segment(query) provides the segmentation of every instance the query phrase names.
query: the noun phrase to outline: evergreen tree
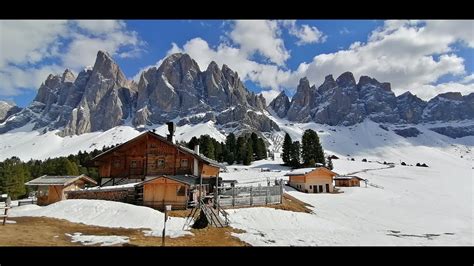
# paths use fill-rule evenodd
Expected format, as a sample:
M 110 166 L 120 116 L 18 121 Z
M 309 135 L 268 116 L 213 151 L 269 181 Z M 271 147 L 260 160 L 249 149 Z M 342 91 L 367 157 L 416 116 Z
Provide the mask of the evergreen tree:
M 331 157 L 328 157 L 327 160 L 327 165 L 328 169 L 333 170 L 333 165 Z
M 248 141 L 245 146 L 246 146 L 245 152 L 246 152 L 244 157 L 243 160 L 243 164 L 246 165 L 250 165 L 253 160 L 253 150 L 251 141 Z
M 194 135 L 189 142 L 187 146 L 189 148 L 193 150 L 194 150 L 196 144 L 199 144 L 199 141 Z
M 68 160 L 66 160 L 65 163 L 65 171 L 66 175 L 76 176 L 79 175 L 79 170 L 77 165 L 74 161 L 72 162 Z
M 290 166 L 294 168 L 298 168 L 300 165 L 301 158 L 300 157 L 300 149 L 301 149 L 299 140 L 292 143 L 292 145 L 290 155 Z
M 211 159 L 215 159 L 215 148 L 213 143 L 209 135 L 202 135 L 200 138 L 199 142 L 202 147 L 201 149 L 200 147 L 200 152 L 205 156 Z
M 236 147 L 235 160 L 237 163 L 241 163 L 243 160 L 246 154 L 246 141 L 244 137 L 243 136 L 239 136 L 237 139 Z
M 320 143 L 319 138 L 317 134 L 314 130 L 309 129 L 304 132 L 302 139 L 302 156 L 303 162 L 305 166 L 313 166 L 311 160 L 314 160 L 315 163 L 320 163 L 325 165 L 324 152 Z
M 233 152 L 228 152 L 225 160 L 229 165 L 232 165 L 234 162 L 235 161 L 234 154 Z
M 286 133 L 285 136 L 282 148 L 283 149 L 282 158 L 285 165 L 289 165 L 291 160 L 291 155 L 290 155 L 292 148 L 293 141 L 288 133 Z
M 252 145 L 253 152 L 256 154 L 259 154 L 258 153 L 258 135 L 254 132 L 252 132 L 250 137 L 250 141 Z M 257 155 L 257 159 L 258 159 L 258 155 Z
M 264 140 L 262 138 L 258 138 L 257 145 L 257 149 L 256 153 L 257 159 L 266 159 L 267 157 L 267 149 Z
M 234 153 L 235 155 L 236 149 L 236 139 L 234 134 L 232 133 L 230 133 L 226 138 L 226 143 L 225 143 L 227 148 L 230 153 Z
M 221 143 L 220 143 L 216 141 L 214 142 L 215 148 L 215 159 L 220 162 L 222 162 L 222 147 Z
M 24 183 L 29 179 L 29 172 L 25 166 L 18 157 L 12 157 L 12 158 L 5 160 L 2 164 L 0 171 L 1 180 L 0 189 L 3 193 L 9 194 L 12 199 L 16 199 L 24 195 L 25 195 L 26 191 Z

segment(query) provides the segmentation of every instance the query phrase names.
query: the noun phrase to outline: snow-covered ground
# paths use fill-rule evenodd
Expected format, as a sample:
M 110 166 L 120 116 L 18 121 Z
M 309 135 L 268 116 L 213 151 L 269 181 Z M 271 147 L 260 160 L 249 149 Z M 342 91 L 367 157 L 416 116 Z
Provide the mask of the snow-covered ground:
M 57 136 L 58 130 L 48 132 L 44 134 L 37 131 L 32 131 L 26 127 L 0 135 L 0 161 L 4 160 L 13 156 L 16 156 L 23 160 L 36 159 L 44 159 L 75 154 L 82 150 L 91 151 L 95 149 L 101 150 L 103 146 L 109 146 L 125 142 L 137 136 L 142 133 L 129 126 L 118 126 L 104 132 L 96 132 L 64 137 Z M 192 137 L 207 134 L 219 141 L 225 141 L 225 136 L 214 126 L 214 122 L 210 122 L 193 125 L 186 125 L 178 127 L 175 134 L 177 141 L 185 140 L 189 141 Z M 156 133 L 165 136 L 168 132 L 167 125 L 149 127 L 157 130 Z
M 369 120 L 350 127 L 329 126 L 312 123 L 294 123 L 272 117 L 282 130 L 289 133 L 294 140 L 300 140 L 304 130 L 311 128 L 317 132 L 327 154 L 337 155 L 340 159 L 333 161 L 335 172 L 341 174 L 353 173 L 368 180 L 374 186 L 347 188 L 340 188 L 345 193 L 335 194 L 305 194 L 286 187 L 287 193 L 312 205 L 313 214 L 299 213 L 262 207 L 229 210 L 232 226 L 247 231 L 235 236 L 253 245 L 473 245 L 474 210 L 473 205 L 473 159 L 474 136 L 453 139 L 430 130 L 439 124 L 410 125 L 423 133 L 415 137 L 405 138 L 392 131 L 400 126 L 385 125 L 388 130 Z M 35 158 L 41 159 L 75 153 L 80 150 L 90 150 L 126 141 L 138 135 L 139 131 L 127 126 L 121 126 L 107 131 L 62 138 L 51 132 L 43 134 L 25 129 L 0 135 L 0 160 L 16 155 L 24 160 Z M 102 226 L 134 228 L 149 228 L 148 235 L 159 234 L 163 223 L 163 214 L 148 208 L 129 205 L 125 207 L 116 202 L 95 204 L 68 200 L 41 208 L 28 205 L 12 209 L 11 214 L 53 217 Z M 277 179 L 288 180 L 284 175 L 289 169 L 280 165 L 281 158 L 276 161 L 264 160 L 254 162 L 249 166 L 236 165 L 228 166 L 229 172 L 220 174 L 225 179 L 236 179 L 239 185 L 264 185 Z M 212 122 L 189 126 L 177 127 L 177 140 L 188 140 L 193 136 L 208 134 L 223 142 L 225 138 Z M 168 232 L 176 236 L 190 233 L 181 229 L 184 223 L 184 218 L 172 218 L 167 226 Z M 167 134 L 166 124 L 157 128 L 157 134 Z M 425 163 L 430 167 L 401 166 L 401 162 L 411 165 Z M 462 121 L 451 125 L 470 125 L 473 121 Z M 395 163 L 392 169 L 382 162 Z M 268 168 L 271 172 L 262 172 L 261 168 Z
M 48 217 L 67 220 L 71 222 L 80 223 L 97 226 L 116 228 L 125 228 L 146 229 L 145 233 L 155 232 L 161 236 L 164 220 L 164 214 L 156 210 L 146 207 L 111 201 L 97 200 L 70 199 L 62 201 L 43 207 L 35 205 L 26 205 L 12 208 L 9 214 L 12 217 L 30 216 L 35 217 Z M 183 229 L 185 222 L 185 218 L 174 217 L 170 217 L 167 222 L 166 235 L 173 238 L 188 235 L 192 235 L 192 233 Z
M 65 234 L 70 237 L 71 237 L 71 242 L 79 242 L 84 245 L 95 245 L 100 244 L 100 246 L 111 246 L 124 244 L 129 242 L 129 237 L 123 236 L 117 236 L 113 235 L 109 236 L 87 235 L 84 235 L 81 233 L 74 233 L 73 235 L 69 234 Z
M 408 163 L 425 162 L 431 167 L 402 166 L 398 163 L 392 168 L 376 162 L 362 162 L 359 158 L 370 156 L 362 154 L 356 161 L 351 161 L 344 157 L 333 161 L 336 173 L 343 174 L 358 171 L 357 175 L 368 180 L 373 186 L 366 187 L 362 182 L 361 187 L 341 188 L 342 194 L 308 194 L 297 191 L 289 187 L 285 187 L 286 193 L 312 205 L 313 214 L 292 212 L 263 207 L 229 210 L 231 226 L 247 231 L 240 234 L 233 234 L 251 245 L 473 245 L 473 177 L 472 164 L 468 160 L 459 158 L 457 154 L 451 154 L 435 148 L 423 147 L 403 147 L 404 159 Z M 276 161 L 260 161 L 244 170 L 239 166 L 240 177 L 236 172 L 222 173 L 223 178 L 242 180 L 249 184 L 264 183 L 269 173 L 256 171 L 261 164 L 271 169 L 281 168 Z M 395 161 L 395 154 L 392 148 L 388 148 L 386 157 L 377 157 L 372 155 L 374 159 Z M 277 173 L 271 173 L 273 179 L 283 177 L 287 170 Z M 425 156 L 426 149 L 431 152 Z

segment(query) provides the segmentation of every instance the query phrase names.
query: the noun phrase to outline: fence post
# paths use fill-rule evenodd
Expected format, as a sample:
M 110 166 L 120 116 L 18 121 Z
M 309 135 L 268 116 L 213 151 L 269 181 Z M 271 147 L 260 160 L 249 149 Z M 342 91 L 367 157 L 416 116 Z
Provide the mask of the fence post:
M 280 203 L 283 203 L 283 182 L 281 178 L 280 181 Z
M 252 188 L 252 187 L 251 185 L 250 190 L 250 206 L 254 205 L 253 204 Z
M 232 187 L 232 206 L 235 207 L 235 187 Z
M 265 204 L 268 205 L 268 199 L 269 195 L 268 197 L 269 193 L 269 187 L 267 186 L 265 190 L 266 191 Z
M 218 185 L 214 186 L 214 208 L 217 208 L 218 192 L 217 189 L 218 189 L 217 186 Z

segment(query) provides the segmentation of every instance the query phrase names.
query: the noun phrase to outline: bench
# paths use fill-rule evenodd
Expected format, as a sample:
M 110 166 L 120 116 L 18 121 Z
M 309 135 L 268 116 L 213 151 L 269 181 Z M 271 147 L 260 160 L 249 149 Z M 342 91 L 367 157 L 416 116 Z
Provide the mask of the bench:
M 0 207 L 0 209 L 4 209 L 4 214 L 0 214 L 0 218 L 3 218 L 3 227 L 6 223 L 6 221 L 8 216 L 7 212 L 8 214 L 8 210 L 12 207 Z

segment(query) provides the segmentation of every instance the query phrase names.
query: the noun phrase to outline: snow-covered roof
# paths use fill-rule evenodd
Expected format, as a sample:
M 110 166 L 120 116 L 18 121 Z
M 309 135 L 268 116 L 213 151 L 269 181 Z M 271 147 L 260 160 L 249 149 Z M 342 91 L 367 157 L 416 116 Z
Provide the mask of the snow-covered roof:
M 100 187 L 101 186 L 86 188 L 83 190 L 92 191 L 100 190 L 102 191 L 107 190 L 124 189 L 128 188 L 132 188 L 136 185 L 140 183 L 141 182 L 134 182 L 136 183 L 131 183 L 119 185 L 106 186 Z
M 325 167 L 318 167 L 314 168 L 315 167 L 311 168 L 303 168 L 295 169 L 291 171 L 284 175 L 286 176 L 303 175 L 305 175 L 313 171 L 318 170 L 323 170 L 331 172 L 335 175 L 337 175 L 338 174 L 330 170 Z
M 348 180 L 356 178 L 357 179 L 361 180 L 365 180 L 365 179 L 355 176 L 338 176 L 334 177 L 334 180 Z
M 65 186 L 76 181 L 80 179 L 82 179 L 88 183 L 97 184 L 97 182 L 91 178 L 85 175 L 73 176 L 52 176 L 44 175 L 25 183 L 25 185 L 29 186 L 50 185 L 60 185 Z
M 316 169 L 317 168 L 298 168 L 300 169 L 295 169 L 287 173 L 286 176 L 295 175 L 304 175 Z

